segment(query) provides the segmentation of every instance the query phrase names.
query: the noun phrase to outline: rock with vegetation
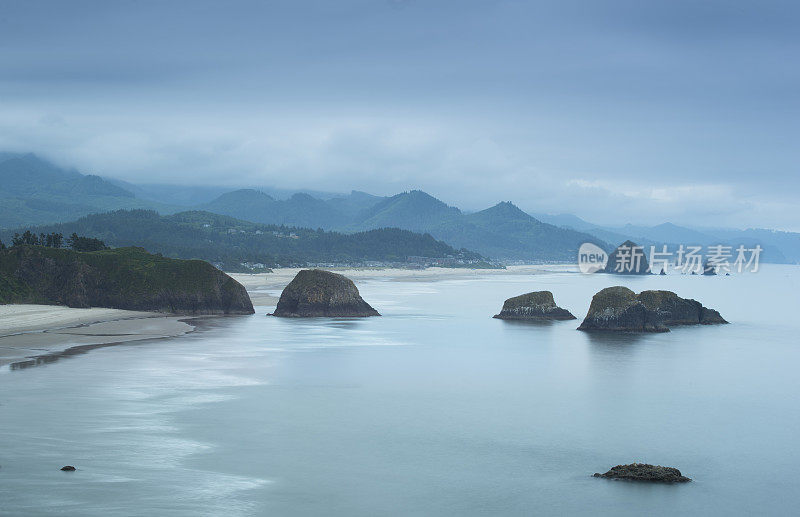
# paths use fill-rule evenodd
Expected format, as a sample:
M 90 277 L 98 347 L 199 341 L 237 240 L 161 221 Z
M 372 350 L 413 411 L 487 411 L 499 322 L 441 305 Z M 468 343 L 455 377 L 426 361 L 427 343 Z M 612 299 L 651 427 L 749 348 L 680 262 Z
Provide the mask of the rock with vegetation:
M 327 271 L 316 269 L 300 271 L 290 283 L 284 288 L 273 316 L 286 317 L 358 317 L 381 316 L 377 311 L 362 299 L 357 288 L 353 282 L 345 276 Z
M 603 473 L 595 473 L 594 477 L 635 481 L 662 483 L 671 483 L 688 482 L 692 479 L 682 475 L 680 471 L 676 468 L 647 464 L 634 463 L 625 465 L 618 465 Z
M 510 298 L 504 302 L 501 312 L 493 317 L 496 318 L 510 320 L 570 320 L 577 318 L 567 310 L 557 306 L 554 301 L 553 294 L 549 291 L 537 291 Z
M 639 332 L 667 332 L 670 325 L 720 324 L 727 323 L 716 310 L 707 308 L 695 300 L 682 298 L 669 291 L 643 291 L 638 295 L 622 285 L 603 289 L 594 295 L 588 312 L 578 330 L 620 331 Z
M 633 291 L 623 286 L 616 286 L 603 289 L 594 295 L 587 315 L 579 327 L 579 330 L 599 330 L 645 332 L 664 332 L 668 331 L 657 311 L 647 307 L 641 302 Z
M 248 294 L 242 285 L 210 264 L 200 260 L 185 260 L 171 259 L 149 253 L 141 248 L 120 248 L 86 252 L 39 246 L 19 245 L 0 252 L 0 303 L 30 303 L 60 305 L 83 308 L 99 307 L 193 315 L 212 314 L 252 314 L 254 310 Z
M 627 240 L 615 249 L 609 256 L 605 268 L 600 272 L 627 275 L 644 275 L 650 273 L 650 267 L 643 247 L 629 240 Z
M 646 307 L 659 313 L 663 324 L 667 326 L 704 324 L 703 325 L 727 323 L 716 310 L 704 307 L 701 303 L 693 299 L 680 298 L 675 292 L 661 290 L 647 290 L 641 292 L 637 297 Z

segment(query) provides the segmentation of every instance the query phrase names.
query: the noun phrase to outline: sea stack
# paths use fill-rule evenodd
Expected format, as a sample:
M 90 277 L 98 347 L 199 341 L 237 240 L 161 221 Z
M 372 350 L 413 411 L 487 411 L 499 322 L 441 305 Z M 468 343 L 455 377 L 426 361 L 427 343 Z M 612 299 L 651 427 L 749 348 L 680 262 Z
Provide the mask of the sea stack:
M 673 292 L 657 290 L 644 291 L 638 294 L 623 286 L 605 288 L 594 295 L 588 313 L 578 329 L 588 331 L 667 332 L 670 326 L 681 325 L 698 325 L 723 324 L 727 323 L 716 310 L 707 308 L 695 300 L 681 298 Z
M 712 264 L 711 265 L 709 261 L 706 261 L 703 266 L 703 275 L 706 276 L 713 276 L 717 275 L 717 273 L 716 266 Z
M 692 479 L 684 476 L 677 468 L 656 465 L 635 463 L 624 465 L 618 465 L 603 474 L 595 472 L 594 477 L 634 481 L 662 483 L 673 483 L 688 482 Z
M 680 298 L 675 292 L 660 290 L 647 290 L 640 293 L 637 298 L 647 308 L 656 312 L 660 315 L 662 324 L 667 326 L 724 324 L 729 323 L 722 318 L 718 311 L 704 307 L 701 303 L 693 299 Z
M 358 290 L 353 282 L 345 276 L 327 271 L 314 269 L 300 271 L 290 283 L 283 290 L 275 311 L 271 316 L 286 317 L 358 317 L 381 316 L 378 312 L 361 298 Z
M 557 306 L 554 301 L 553 294 L 549 291 L 538 291 L 528 293 L 507 299 L 504 303 L 501 312 L 493 317 L 495 318 L 509 320 L 570 320 L 577 318 L 567 310 Z
M 629 240 L 627 240 L 615 249 L 609 256 L 605 267 L 601 272 L 614 274 L 631 275 L 644 275 L 650 273 L 650 268 L 643 247 Z

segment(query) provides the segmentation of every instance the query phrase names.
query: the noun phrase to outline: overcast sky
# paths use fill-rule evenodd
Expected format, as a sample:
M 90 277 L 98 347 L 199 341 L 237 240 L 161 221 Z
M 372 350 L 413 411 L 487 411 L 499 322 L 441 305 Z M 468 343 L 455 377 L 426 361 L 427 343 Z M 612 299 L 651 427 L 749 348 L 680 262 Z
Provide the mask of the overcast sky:
M 0 0 L 0 151 L 32 151 L 80 170 L 135 182 L 255 185 L 335 191 L 361 190 L 384 195 L 418 187 L 461 209 L 480 209 L 506 199 L 531 212 L 572 213 L 599 223 L 682 223 L 800 229 L 800 3 L 788 1 L 496 1 L 352 0 L 302 1 L 72 1 Z

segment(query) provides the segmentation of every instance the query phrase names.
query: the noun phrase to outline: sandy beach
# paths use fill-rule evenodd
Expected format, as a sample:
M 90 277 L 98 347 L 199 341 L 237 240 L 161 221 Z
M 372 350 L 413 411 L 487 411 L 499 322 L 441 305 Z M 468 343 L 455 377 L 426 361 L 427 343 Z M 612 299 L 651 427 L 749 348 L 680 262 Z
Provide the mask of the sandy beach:
M 0 305 L 0 366 L 59 353 L 75 348 L 180 336 L 194 330 L 194 326 L 186 322 L 188 316 L 170 316 L 166 314 L 101 308 L 82 309 L 47 305 Z M 511 266 L 506 269 L 477 269 L 429 268 L 421 270 L 409 269 L 371 269 L 325 268 L 345 275 L 356 283 L 377 279 L 402 282 L 429 282 L 470 277 L 517 274 L 532 275 L 572 267 L 561 265 L 536 265 L 532 266 Z M 254 306 L 276 306 L 282 290 L 296 275 L 300 268 L 279 268 L 270 273 L 252 274 L 229 274 L 246 287 Z
M 523 275 L 541 274 L 550 271 L 564 271 L 576 268 L 572 265 L 531 265 L 509 266 L 505 269 L 475 269 L 453 268 L 401 269 L 335 268 L 321 268 L 345 275 L 357 284 L 361 281 L 379 279 L 404 282 L 427 282 L 481 276 L 506 275 L 512 274 Z M 238 273 L 228 273 L 246 288 L 254 305 L 276 305 L 281 291 L 294 277 L 301 268 L 277 268 L 271 273 L 246 274 Z
M 99 308 L 84 309 L 43 305 L 0 305 L 0 365 L 29 360 L 36 357 L 58 353 L 75 347 L 99 345 L 178 336 L 192 331 L 195 327 L 185 322 L 186 316 L 169 316 L 164 314 Z

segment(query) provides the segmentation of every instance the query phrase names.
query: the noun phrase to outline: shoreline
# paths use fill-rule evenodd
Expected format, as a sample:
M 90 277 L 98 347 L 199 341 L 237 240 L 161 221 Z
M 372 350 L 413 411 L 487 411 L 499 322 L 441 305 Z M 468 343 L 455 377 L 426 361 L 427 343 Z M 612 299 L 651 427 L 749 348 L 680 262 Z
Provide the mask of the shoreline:
M 46 358 L 62 354 L 73 349 L 77 350 L 128 342 L 177 337 L 193 331 L 196 326 L 187 322 L 191 316 L 97 308 L 83 309 L 42 305 L 1 305 L 0 310 L 0 367 L 17 364 L 47 362 Z
M 214 316 L 177 315 L 103 308 L 74 308 L 52 305 L 15 305 L 0 305 L 0 368 L 9 367 L 13 369 L 50 362 L 62 356 L 80 353 L 96 348 L 130 342 L 178 337 L 194 331 L 201 326 L 203 320 Z M 351 268 L 333 267 L 324 269 L 345 275 L 356 283 L 367 281 L 430 282 L 480 276 L 505 275 L 532 275 L 555 271 L 568 271 L 572 265 L 543 264 L 539 265 L 510 266 L 506 269 L 429 268 L 423 269 L 374 268 Z M 275 306 L 283 289 L 302 268 L 279 268 L 270 273 L 227 273 L 245 287 L 254 306 Z
M 321 267 L 317 268 L 341 274 L 352 280 L 357 284 L 362 281 L 379 280 L 402 282 L 426 282 L 483 276 L 506 275 L 532 275 L 558 271 L 569 272 L 577 268 L 572 264 L 540 264 L 536 265 L 521 265 L 509 266 L 505 269 L 480 269 L 432 267 L 423 269 L 376 268 Z M 273 306 L 277 304 L 281 292 L 300 270 L 313 268 L 276 268 L 270 273 L 226 273 L 246 288 L 254 306 Z

